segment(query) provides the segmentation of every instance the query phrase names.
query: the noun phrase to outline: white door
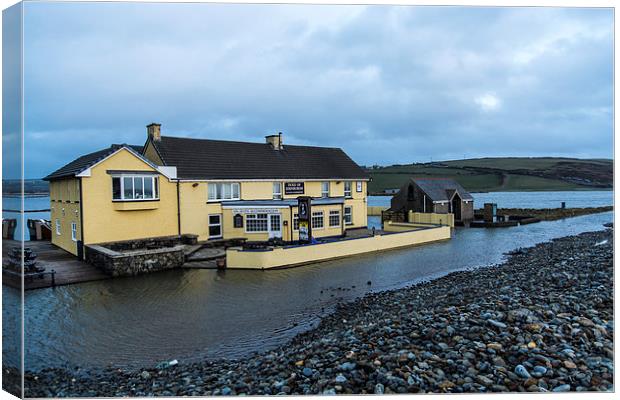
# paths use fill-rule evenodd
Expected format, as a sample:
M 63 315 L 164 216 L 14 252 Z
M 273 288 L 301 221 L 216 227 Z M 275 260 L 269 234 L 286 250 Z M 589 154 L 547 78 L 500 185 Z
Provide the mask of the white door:
M 270 214 L 269 217 L 269 238 L 282 238 L 281 222 L 281 218 L 280 214 Z

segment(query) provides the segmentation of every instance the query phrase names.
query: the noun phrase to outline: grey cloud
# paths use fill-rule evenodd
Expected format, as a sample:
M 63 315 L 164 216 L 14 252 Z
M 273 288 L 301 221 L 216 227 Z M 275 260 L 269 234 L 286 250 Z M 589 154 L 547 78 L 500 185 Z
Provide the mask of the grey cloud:
M 33 176 L 41 176 L 75 156 L 115 142 L 143 143 L 145 123 L 160 121 L 166 134 L 258 141 L 267 133 L 283 130 L 289 143 L 341 146 L 360 164 L 386 164 L 468 156 L 513 155 L 554 155 L 605 157 L 612 156 L 612 97 L 613 15 L 610 9 L 409 7 L 376 6 L 323 6 L 93 3 L 28 3 L 26 18 L 26 133 L 42 138 L 30 145 Z M 44 144 L 54 134 L 59 140 Z

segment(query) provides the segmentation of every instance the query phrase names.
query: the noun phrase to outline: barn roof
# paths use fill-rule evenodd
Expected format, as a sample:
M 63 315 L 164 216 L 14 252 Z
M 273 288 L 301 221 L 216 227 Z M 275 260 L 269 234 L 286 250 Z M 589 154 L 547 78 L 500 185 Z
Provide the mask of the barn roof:
M 456 191 L 462 200 L 474 200 L 470 193 L 465 190 L 458 182 L 448 178 L 412 178 L 411 180 L 433 201 L 449 201 Z

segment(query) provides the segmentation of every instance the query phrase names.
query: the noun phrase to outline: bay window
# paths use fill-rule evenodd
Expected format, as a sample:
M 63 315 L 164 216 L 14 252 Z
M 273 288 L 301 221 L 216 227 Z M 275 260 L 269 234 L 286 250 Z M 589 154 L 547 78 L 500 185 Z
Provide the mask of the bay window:
M 159 177 L 155 175 L 120 175 L 112 177 L 112 190 L 113 200 L 122 201 L 147 200 L 159 200 L 158 185 L 158 181 Z

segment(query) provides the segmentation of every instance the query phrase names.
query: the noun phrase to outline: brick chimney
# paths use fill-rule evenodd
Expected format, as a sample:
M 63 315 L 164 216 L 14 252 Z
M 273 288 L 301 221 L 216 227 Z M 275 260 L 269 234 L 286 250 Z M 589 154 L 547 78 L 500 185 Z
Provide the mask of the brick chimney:
M 152 123 L 148 125 L 147 126 L 147 132 L 148 138 L 149 138 L 153 141 L 157 141 L 157 142 L 161 141 L 161 124 L 156 123 Z
M 270 135 L 266 136 L 266 143 L 271 145 L 274 150 L 283 150 L 282 134 L 280 131 L 278 134 Z

